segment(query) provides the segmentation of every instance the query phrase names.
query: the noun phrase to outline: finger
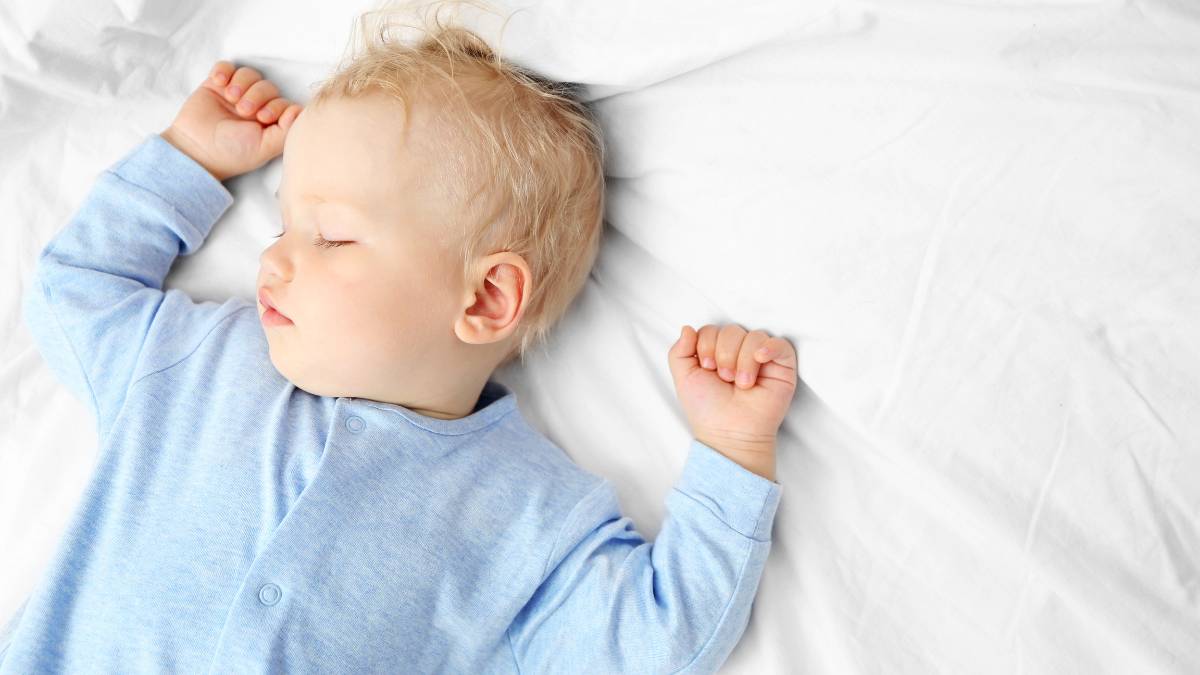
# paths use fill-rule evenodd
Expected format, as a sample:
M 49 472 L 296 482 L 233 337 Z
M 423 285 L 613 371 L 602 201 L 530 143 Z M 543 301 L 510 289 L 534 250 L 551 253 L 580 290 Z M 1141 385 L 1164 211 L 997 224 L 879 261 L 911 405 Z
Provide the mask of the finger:
M 263 129 L 262 149 L 268 160 L 277 156 L 283 152 L 286 139 L 291 127 L 302 108 L 299 104 L 292 104 L 285 109 L 277 123 L 268 126 Z
M 698 332 L 697 356 L 701 367 L 710 370 L 715 370 L 716 366 L 715 355 L 715 349 L 717 336 L 719 332 L 719 327 L 711 324 L 705 324 Z
M 278 124 L 286 133 L 304 109 L 300 104 L 291 104 L 281 113 Z
M 209 77 L 213 83 L 222 87 L 226 85 L 235 70 L 234 64 L 226 60 L 218 60 L 209 73 Z
M 278 96 L 279 92 L 275 85 L 268 80 L 259 80 L 251 85 L 243 95 L 236 107 L 239 114 L 245 117 L 252 116 L 267 101 Z
M 267 102 L 258 112 L 257 119 L 264 124 L 270 123 L 278 119 L 281 114 L 291 105 L 290 101 L 281 97 L 277 97 Z
M 225 99 L 230 103 L 236 103 L 252 84 L 262 79 L 262 77 L 258 70 L 244 66 L 237 69 L 233 74 L 225 90 Z
M 764 378 L 776 379 L 795 387 L 797 382 L 797 363 L 796 350 L 790 342 L 783 338 L 775 337 L 769 340 L 755 352 L 755 360 L 760 363 L 760 370 Z
M 717 338 L 715 356 L 718 376 L 723 380 L 730 383 L 734 382 L 736 364 L 741 345 L 747 333 L 745 329 L 736 324 L 727 324 L 721 328 Z
M 754 330 L 749 333 L 742 342 L 740 351 L 737 358 L 736 375 L 735 385 L 746 390 L 753 387 L 756 382 L 759 368 L 759 364 L 755 359 L 755 352 L 770 339 L 769 335 L 761 330 Z
M 683 379 L 699 367 L 696 356 L 697 351 L 698 333 L 686 324 L 682 329 L 680 336 L 668 352 L 668 365 L 677 387 Z
M 762 344 L 754 353 L 754 360 L 762 365 L 773 362 L 792 369 L 796 369 L 796 358 L 795 349 L 788 340 L 774 336 Z

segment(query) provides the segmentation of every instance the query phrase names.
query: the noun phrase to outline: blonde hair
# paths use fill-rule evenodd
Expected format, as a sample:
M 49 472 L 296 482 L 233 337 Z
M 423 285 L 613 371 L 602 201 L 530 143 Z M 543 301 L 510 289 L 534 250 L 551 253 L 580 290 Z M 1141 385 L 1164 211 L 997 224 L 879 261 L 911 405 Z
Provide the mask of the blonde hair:
M 465 200 L 471 202 L 484 186 L 490 186 L 480 209 L 481 219 L 464 223 L 457 252 L 463 286 L 473 286 L 473 268 L 481 257 L 501 250 L 517 253 L 528 263 L 532 278 L 514 346 L 497 365 L 519 358 L 523 364 L 530 349 L 546 343 L 546 336 L 584 286 L 599 250 L 605 201 L 604 144 L 598 124 L 572 83 L 555 83 L 526 68 L 502 60 L 483 38 L 466 28 L 441 23 L 440 8 L 458 5 L 462 0 L 427 4 L 434 9 L 432 26 L 427 13 L 419 27 L 390 20 L 398 12 L 407 14 L 409 6 L 369 10 L 357 18 L 364 46 L 352 50 L 349 61 L 342 60 L 332 77 L 317 83 L 310 106 L 332 98 L 350 99 L 380 91 L 400 100 L 406 112 L 427 77 L 444 79 L 459 96 L 462 105 L 449 106 L 454 114 L 468 113 L 477 134 L 464 131 L 480 154 L 474 170 L 483 172 L 483 184 Z M 388 37 L 391 27 L 418 28 L 422 37 L 405 43 Z

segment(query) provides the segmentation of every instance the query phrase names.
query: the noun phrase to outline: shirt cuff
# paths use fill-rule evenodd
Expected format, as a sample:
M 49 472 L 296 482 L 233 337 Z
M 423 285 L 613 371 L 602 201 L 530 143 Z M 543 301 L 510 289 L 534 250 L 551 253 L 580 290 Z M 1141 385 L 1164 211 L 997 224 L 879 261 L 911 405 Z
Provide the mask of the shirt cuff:
M 689 454 L 676 488 L 704 505 L 734 530 L 745 536 L 762 541 L 770 540 L 773 521 L 781 495 L 781 485 L 752 472 L 700 441 L 693 439 L 689 449 Z
M 150 135 L 108 170 L 124 180 L 152 192 L 169 204 L 195 228 L 195 233 L 181 233 L 184 244 L 183 254 L 187 254 L 199 248 L 215 223 L 234 201 L 233 196 L 220 181 L 192 158 L 155 133 Z

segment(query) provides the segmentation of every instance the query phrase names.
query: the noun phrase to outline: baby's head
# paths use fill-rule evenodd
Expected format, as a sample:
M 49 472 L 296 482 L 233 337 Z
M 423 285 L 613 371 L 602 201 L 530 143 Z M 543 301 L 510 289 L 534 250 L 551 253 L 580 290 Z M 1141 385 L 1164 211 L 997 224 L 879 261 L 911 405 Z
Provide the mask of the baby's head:
M 450 419 L 470 414 L 492 370 L 540 345 L 582 287 L 598 251 L 604 203 L 603 146 L 598 125 L 565 85 L 556 85 L 503 61 L 474 33 L 437 23 L 417 45 L 369 38 L 364 51 L 322 83 L 288 133 L 278 194 L 284 234 L 261 254 L 258 286 L 291 324 L 264 326 L 273 366 L 296 386 L 319 396 L 364 398 L 401 405 L 427 416 Z

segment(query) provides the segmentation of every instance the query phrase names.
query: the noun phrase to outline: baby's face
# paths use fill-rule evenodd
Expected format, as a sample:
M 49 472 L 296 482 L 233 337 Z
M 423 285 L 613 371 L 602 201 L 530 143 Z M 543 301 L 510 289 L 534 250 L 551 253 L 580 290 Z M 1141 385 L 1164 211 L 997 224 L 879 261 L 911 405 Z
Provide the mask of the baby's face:
M 415 104 L 406 138 L 399 132 L 404 108 L 381 94 L 364 99 L 327 101 L 317 108 L 306 107 L 289 131 L 283 157 L 283 170 L 278 195 L 284 234 L 262 253 L 257 281 L 260 317 L 267 311 L 261 300 L 262 291 L 291 324 L 263 324 L 273 364 L 283 376 L 300 388 L 317 395 L 404 401 L 405 388 L 438 387 L 437 378 L 447 376 L 441 362 L 451 357 L 454 317 L 461 312 L 458 271 L 445 247 L 454 221 L 442 183 L 447 178 L 437 155 L 444 151 L 427 111 Z M 329 247 L 325 242 L 346 242 Z

